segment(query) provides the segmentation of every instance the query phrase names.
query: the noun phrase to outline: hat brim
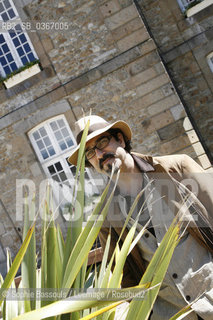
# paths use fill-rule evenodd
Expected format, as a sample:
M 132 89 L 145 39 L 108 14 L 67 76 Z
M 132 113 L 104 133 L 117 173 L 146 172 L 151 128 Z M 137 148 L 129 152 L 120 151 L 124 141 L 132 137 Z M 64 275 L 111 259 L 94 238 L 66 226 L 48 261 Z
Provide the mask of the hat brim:
M 129 126 L 125 121 L 119 120 L 112 124 L 110 124 L 107 126 L 101 129 L 96 130 L 88 135 L 86 139 L 86 142 L 90 141 L 90 140 L 99 135 L 107 131 L 107 130 L 115 128 L 120 129 L 127 138 L 129 140 L 131 140 L 132 134 L 131 130 Z M 69 155 L 68 161 L 70 164 L 77 165 L 78 156 L 78 152 L 80 147 L 80 144 L 78 144 L 72 151 L 70 157 Z

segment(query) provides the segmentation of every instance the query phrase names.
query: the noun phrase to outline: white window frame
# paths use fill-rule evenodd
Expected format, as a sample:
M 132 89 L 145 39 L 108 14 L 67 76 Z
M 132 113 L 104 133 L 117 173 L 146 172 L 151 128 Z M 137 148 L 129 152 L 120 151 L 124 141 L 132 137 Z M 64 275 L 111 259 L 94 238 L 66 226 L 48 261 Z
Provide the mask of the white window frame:
M 19 68 L 25 65 L 23 63 L 21 60 L 14 44 L 10 36 L 9 32 L 5 31 L 7 32 L 2 33 L 8 46 L 10 50 L 11 55 L 12 55 L 15 62 L 18 68 Z M 13 2 L 13 0 L 8 0 L 15 14 L 15 17 L 7 21 L 10 22 L 17 22 L 17 26 L 21 21 L 18 12 Z M 23 32 L 27 40 L 27 42 L 30 47 L 33 54 L 36 59 L 38 59 L 38 57 L 33 46 L 31 41 L 26 31 L 24 29 Z M 6 77 L 7 75 L 4 70 L 4 69 L 0 62 L 0 74 L 2 77 Z M 8 22 L 3 20 L 0 13 L 0 22 Z
M 213 73 L 213 52 L 212 52 L 208 54 L 206 58 L 207 60 L 207 62 L 212 73 Z
M 59 161 L 60 161 L 64 160 L 63 162 L 64 166 L 67 170 L 65 171 L 69 172 L 70 170 L 69 165 L 64 163 L 65 159 L 69 156 L 71 151 L 76 145 L 76 141 L 64 115 L 59 115 L 57 116 L 49 119 L 41 123 L 29 131 L 28 135 L 35 151 L 40 162 L 47 176 L 51 178 L 51 176 L 48 170 L 48 166 Z M 66 149 L 66 150 L 62 151 L 59 146 L 58 142 L 55 137 L 54 133 L 52 132 L 50 127 L 50 123 L 54 121 L 60 120 L 62 118 L 65 123 L 67 129 L 73 142 L 73 146 Z M 33 136 L 34 132 L 39 130 L 39 129 L 43 127 L 44 127 L 48 134 L 56 153 L 44 160 Z M 69 178 L 73 178 L 73 177 L 70 173 Z
M 186 9 L 189 4 L 194 2 L 196 0 L 177 0 L 178 3 L 180 7 L 182 12 L 185 12 Z M 202 1 L 204 0 L 200 0 Z
M 71 151 L 77 144 L 72 132 L 64 115 L 63 114 L 56 116 L 45 121 L 41 123 L 29 131 L 28 135 L 32 145 L 39 160 L 47 177 L 54 180 L 53 176 L 49 173 L 48 167 L 59 162 L 60 163 L 67 178 L 64 182 L 54 182 L 53 187 L 53 192 L 55 192 L 55 197 L 56 203 L 61 203 L 61 209 L 63 212 L 63 207 L 64 203 L 61 202 L 61 197 L 58 192 L 59 185 L 61 188 L 61 194 L 63 188 L 63 196 L 65 191 L 65 193 L 69 194 L 69 199 L 71 199 L 73 190 L 72 191 L 75 178 L 71 171 L 71 167 L 75 167 L 69 165 L 66 160 L 70 155 Z M 54 135 L 54 132 L 51 132 L 50 127 L 50 123 L 54 121 L 61 120 L 59 119 L 63 119 L 67 129 L 74 144 L 70 147 L 63 151 L 60 150 L 59 144 L 57 140 Z M 44 160 L 42 157 L 41 153 L 33 136 L 36 131 L 43 127 L 44 127 L 56 152 L 54 155 L 50 156 Z M 85 180 L 85 190 L 89 188 L 89 195 L 92 189 L 92 194 L 96 193 L 97 194 L 99 193 L 90 171 L 89 169 L 86 169 L 86 173 L 88 174 L 89 180 Z M 67 201 L 68 197 L 65 197 Z
M 201 2 L 196 4 L 190 8 L 188 10 L 187 7 L 189 4 L 194 2 L 196 0 L 193 0 L 189 2 L 186 0 L 177 0 L 180 8 L 182 12 L 183 12 L 187 15 L 185 16 L 189 18 L 192 16 L 201 11 L 209 6 L 213 4 L 213 1 L 211 0 L 201 0 Z

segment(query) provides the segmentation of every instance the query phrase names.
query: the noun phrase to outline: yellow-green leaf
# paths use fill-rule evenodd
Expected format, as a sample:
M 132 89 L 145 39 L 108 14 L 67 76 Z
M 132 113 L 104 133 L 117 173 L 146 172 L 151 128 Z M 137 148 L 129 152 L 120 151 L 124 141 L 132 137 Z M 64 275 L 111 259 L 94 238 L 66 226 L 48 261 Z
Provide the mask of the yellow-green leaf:
M 5 293 L 11 285 L 14 278 L 17 272 L 28 246 L 32 236 L 34 229 L 35 225 L 33 225 L 29 230 L 19 251 L 18 252 L 6 277 L 3 284 L 2 283 L 1 291 L 0 300 L 0 304 L 1 306 L 3 299 L 4 301 L 4 296 L 2 296 L 2 291 Z

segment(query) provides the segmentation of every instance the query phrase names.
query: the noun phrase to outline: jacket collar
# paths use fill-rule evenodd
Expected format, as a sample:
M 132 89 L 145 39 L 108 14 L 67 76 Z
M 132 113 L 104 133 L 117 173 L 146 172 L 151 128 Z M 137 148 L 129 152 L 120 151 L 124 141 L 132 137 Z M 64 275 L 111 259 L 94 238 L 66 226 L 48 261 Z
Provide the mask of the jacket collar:
M 155 171 L 155 170 L 151 163 L 153 163 L 153 160 L 151 156 L 149 156 L 143 157 L 142 155 L 135 153 L 131 153 L 132 156 L 134 160 L 141 172 L 151 172 Z

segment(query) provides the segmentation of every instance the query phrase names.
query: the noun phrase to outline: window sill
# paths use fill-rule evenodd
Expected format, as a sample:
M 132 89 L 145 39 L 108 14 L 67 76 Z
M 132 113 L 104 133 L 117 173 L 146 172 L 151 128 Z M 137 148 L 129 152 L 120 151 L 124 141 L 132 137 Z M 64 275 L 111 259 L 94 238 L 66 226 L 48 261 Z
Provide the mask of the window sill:
M 194 15 L 204 9 L 213 4 L 213 1 L 211 0 L 206 0 L 202 1 L 202 2 L 187 10 L 186 15 L 188 17 L 190 17 Z
M 3 82 L 6 88 L 8 89 L 20 83 L 37 74 L 41 71 L 39 64 L 35 64 L 29 68 L 22 71 L 23 72 L 18 73 L 12 77 L 7 80 L 6 80 Z

